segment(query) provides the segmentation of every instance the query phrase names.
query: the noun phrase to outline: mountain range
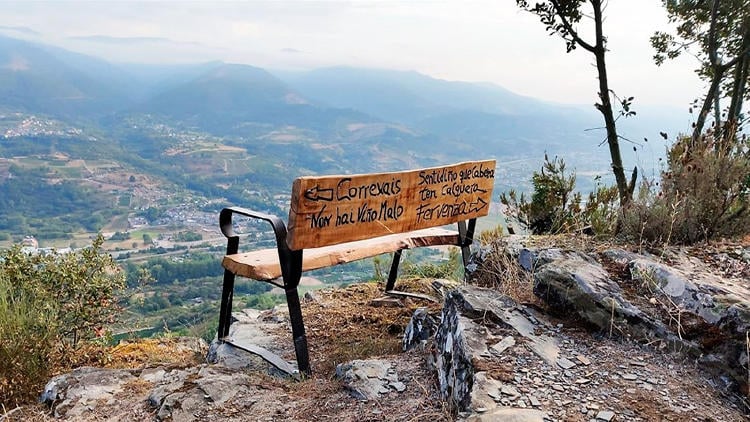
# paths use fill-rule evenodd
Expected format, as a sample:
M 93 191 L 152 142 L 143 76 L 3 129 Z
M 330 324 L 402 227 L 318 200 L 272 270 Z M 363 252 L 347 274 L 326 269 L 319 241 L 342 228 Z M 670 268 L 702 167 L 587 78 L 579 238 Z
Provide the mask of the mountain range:
M 347 173 L 396 170 L 473 159 L 525 160 L 539 164 L 544 153 L 561 154 L 587 171 L 608 171 L 608 151 L 594 148 L 604 138 L 603 131 L 587 130 L 602 125 L 593 108 L 556 104 L 518 95 L 497 85 L 439 80 L 416 72 L 337 67 L 302 72 L 274 71 L 246 65 L 215 62 L 180 65 L 117 64 L 52 46 L 0 36 L 0 135 L 0 159 L 0 187 L 8 186 L 9 165 L 25 164 L 18 158 L 33 154 L 42 160 L 102 160 L 112 160 L 124 170 L 211 197 L 223 197 L 231 201 L 247 200 L 247 191 L 262 191 L 269 197 L 287 190 L 291 179 L 300 174 Z M 644 138 L 666 128 L 636 122 L 630 122 L 631 140 Z M 520 175 L 513 173 L 514 178 L 500 181 L 503 186 L 518 187 Z M 51 179 L 58 180 L 62 175 L 79 173 L 65 170 Z M 531 169 L 526 165 L 524 178 L 528 178 Z

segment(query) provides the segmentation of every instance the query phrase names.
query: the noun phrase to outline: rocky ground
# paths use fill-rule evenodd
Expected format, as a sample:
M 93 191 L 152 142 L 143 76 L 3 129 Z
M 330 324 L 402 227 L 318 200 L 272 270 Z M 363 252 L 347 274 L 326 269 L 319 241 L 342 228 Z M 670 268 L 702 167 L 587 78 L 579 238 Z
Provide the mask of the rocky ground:
M 688 303 L 676 302 L 692 285 L 704 292 L 708 283 L 696 271 L 716 276 L 732 291 L 743 295 L 747 268 L 743 245 L 718 245 L 716 249 L 682 250 L 659 253 L 657 261 L 678 267 L 689 280 L 686 290 L 648 289 L 632 281 L 633 256 L 623 261 L 596 245 L 573 245 L 596 258 L 587 263 L 601 265 L 615 285 L 598 286 L 612 306 L 605 328 L 596 323 L 603 311 L 588 313 L 547 303 L 530 293 L 532 284 L 547 286 L 537 278 L 554 270 L 543 267 L 561 256 L 542 252 L 551 246 L 520 243 L 502 247 L 511 251 L 504 263 L 512 264 L 524 250 L 530 252 L 534 270 L 526 274 L 514 267 L 493 264 L 492 271 L 504 282 L 480 282 L 491 289 L 461 285 L 456 294 L 445 294 L 456 286 L 444 281 L 426 280 L 400 281 L 398 290 L 439 298 L 437 302 L 418 297 L 384 297 L 381 286 L 374 283 L 316 292 L 302 302 L 314 375 L 298 382 L 257 356 L 226 345 L 214 355 L 215 365 L 204 362 L 205 350 L 193 341 L 172 341 L 160 360 L 139 352 L 139 345 L 117 351 L 110 368 L 83 368 L 57 379 L 47 396 L 52 408 L 43 405 L 7 410 L 0 420 L 161 420 L 424 421 L 458 420 L 570 421 L 743 421 L 750 408 L 734 377 L 706 364 L 705 356 L 718 353 L 731 337 L 698 322 Z M 471 402 L 461 410 L 442 398 L 439 385 L 460 378 L 459 370 L 438 376 L 434 367 L 460 361 L 455 353 L 446 355 L 440 341 L 416 341 L 413 350 L 401 352 L 404 331 L 416 309 L 423 307 L 437 326 L 444 304 L 442 295 L 452 297 L 461 330 L 450 333 L 450 343 L 466 343 L 468 371 L 472 374 Z M 245 311 L 236 313 L 238 320 L 233 326 L 233 340 L 238 346 L 260 347 L 288 361 L 294 361 L 285 309 L 270 311 Z M 597 269 L 587 269 L 570 278 L 579 286 L 585 272 L 599 274 Z M 737 374 L 745 370 L 739 352 Z M 629 322 L 647 328 L 629 330 Z M 498 292 L 511 293 L 518 301 L 511 300 Z M 692 333 L 702 327 L 706 335 Z

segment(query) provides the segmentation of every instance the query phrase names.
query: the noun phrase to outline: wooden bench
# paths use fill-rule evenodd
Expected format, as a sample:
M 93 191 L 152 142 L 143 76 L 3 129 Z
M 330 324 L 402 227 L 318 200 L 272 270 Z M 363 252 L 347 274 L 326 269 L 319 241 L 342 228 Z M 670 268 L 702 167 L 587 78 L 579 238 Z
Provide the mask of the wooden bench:
M 224 275 L 218 334 L 220 340 L 226 339 L 229 332 L 235 275 L 271 283 L 284 289 L 289 310 L 296 356 L 299 371 L 310 374 L 307 344 L 297 288 L 302 272 L 354 261 L 387 253 L 394 253 L 386 288 L 388 292 L 394 289 L 402 250 L 427 246 L 454 245 L 462 248 L 463 262 L 467 265 L 477 217 L 488 215 L 494 183 L 495 160 L 488 160 L 401 172 L 313 177 L 302 177 L 294 180 L 287 226 L 279 217 L 238 207 L 224 208 L 220 214 L 220 229 L 228 239 L 226 255 L 223 259 Z M 235 214 L 269 222 L 276 237 L 276 248 L 239 253 L 239 236 L 234 232 L 232 219 Z M 457 223 L 457 230 L 448 230 L 440 227 Z

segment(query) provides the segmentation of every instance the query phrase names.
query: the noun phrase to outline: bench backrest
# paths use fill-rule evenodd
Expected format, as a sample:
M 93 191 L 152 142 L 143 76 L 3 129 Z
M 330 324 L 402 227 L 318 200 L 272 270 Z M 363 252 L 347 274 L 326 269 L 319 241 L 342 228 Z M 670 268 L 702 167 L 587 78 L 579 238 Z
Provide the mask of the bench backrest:
M 373 174 L 302 177 L 294 180 L 288 224 L 287 245 L 293 250 L 324 246 L 444 225 L 487 215 L 489 211 L 495 175 L 495 160 L 462 163 L 446 166 L 399 172 Z

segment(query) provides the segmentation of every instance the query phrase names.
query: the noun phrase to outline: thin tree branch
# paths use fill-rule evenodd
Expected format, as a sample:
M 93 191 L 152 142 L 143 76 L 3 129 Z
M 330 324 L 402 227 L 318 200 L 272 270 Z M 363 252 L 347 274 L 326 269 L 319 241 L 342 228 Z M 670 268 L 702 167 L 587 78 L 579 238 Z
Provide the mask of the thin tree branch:
M 561 22 L 567 31 L 573 39 L 574 42 L 579 45 L 586 50 L 590 52 L 595 52 L 595 47 L 585 41 L 581 38 L 564 15 L 561 13 L 561 9 L 559 5 L 559 1 L 555 0 L 549 0 L 553 5 L 555 9 L 555 14 L 560 18 Z

